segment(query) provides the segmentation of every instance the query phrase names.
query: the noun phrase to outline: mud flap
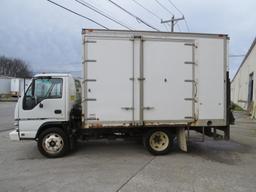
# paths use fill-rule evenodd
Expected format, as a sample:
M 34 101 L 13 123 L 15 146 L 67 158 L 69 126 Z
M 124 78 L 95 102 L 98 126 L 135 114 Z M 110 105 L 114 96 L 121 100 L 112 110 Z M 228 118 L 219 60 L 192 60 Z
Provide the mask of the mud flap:
M 186 139 L 185 128 L 177 128 L 177 135 L 178 145 L 181 150 L 185 152 L 187 152 L 187 143 Z

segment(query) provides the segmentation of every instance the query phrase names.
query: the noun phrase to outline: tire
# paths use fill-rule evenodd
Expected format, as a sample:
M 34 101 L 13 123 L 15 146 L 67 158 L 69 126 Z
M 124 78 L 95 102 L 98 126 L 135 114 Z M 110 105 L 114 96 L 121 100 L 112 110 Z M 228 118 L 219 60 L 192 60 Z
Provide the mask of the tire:
M 143 143 L 145 147 L 151 154 L 156 155 L 164 155 L 169 153 L 172 147 L 173 143 L 173 136 L 168 130 L 162 129 L 152 129 L 150 130 L 144 134 L 143 141 Z
M 69 144 L 67 135 L 62 129 L 58 128 L 49 128 L 39 134 L 38 141 L 38 148 L 41 154 L 49 158 L 55 158 L 64 156 L 69 150 Z

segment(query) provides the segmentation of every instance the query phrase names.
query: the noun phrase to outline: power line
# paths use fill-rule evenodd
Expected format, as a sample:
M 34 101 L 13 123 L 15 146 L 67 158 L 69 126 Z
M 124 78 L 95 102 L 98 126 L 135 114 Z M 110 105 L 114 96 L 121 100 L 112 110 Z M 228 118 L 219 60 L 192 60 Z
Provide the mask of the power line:
M 174 14 L 161 3 L 157 0 L 155 0 L 156 3 L 169 13 L 173 16 Z
M 181 33 L 181 29 L 178 23 L 179 20 L 183 20 L 185 19 L 184 16 L 181 18 L 175 18 L 175 15 L 172 13 L 174 12 L 172 12 L 161 3 L 157 0 L 155 0 L 155 2 L 170 14 L 172 15 L 172 19 L 167 21 L 163 21 L 161 18 L 161 22 L 162 24 L 165 23 L 171 22 L 171 32 L 174 32 L 174 25 L 177 24 L 178 29 Z M 176 20 L 176 24 L 175 22 Z
M 171 0 L 168 0 L 169 3 L 182 15 L 184 15 L 182 11 L 179 9 L 177 7 Z
M 68 11 L 83 18 L 88 20 L 96 24 L 101 27 L 106 28 L 104 29 L 109 29 L 107 27 L 92 19 L 87 17 L 72 10 L 57 3 L 53 1 L 49 0 L 46 0 L 49 2 L 55 5 Z
M 178 28 L 179 32 L 181 32 L 181 28 L 178 22 L 176 23 Z
M 155 14 L 155 13 L 144 6 L 136 0 L 132 0 L 132 1 L 141 7 L 145 10 L 156 18 L 161 20 L 162 18 Z
M 129 30 L 133 30 L 121 22 L 117 20 L 112 18 L 105 13 L 101 11 L 91 4 L 87 2 L 78 0 L 73 0 L 80 4 L 92 10 L 101 15 L 114 22 Z
M 133 14 L 127 10 L 111 0 L 107 0 L 114 5 L 128 14 L 133 17 L 138 21 L 149 27 L 154 30 L 159 31 L 160 31 L 160 30 L 149 24 L 143 20 L 139 17 Z
M 168 25 L 167 24 L 163 24 L 167 32 L 171 31 L 168 29 Z
M 170 20 L 161 20 L 161 23 L 170 23 L 171 21 L 171 32 L 174 32 L 174 27 L 176 23 L 178 26 L 179 31 L 181 31 L 180 27 L 178 23 L 178 21 L 183 20 L 184 20 L 184 17 L 179 18 L 175 18 L 174 14 Z
M 169 3 L 181 14 L 184 18 L 184 20 L 187 30 L 190 31 L 190 29 L 187 21 L 185 17 L 183 12 L 179 9 L 178 8 L 171 0 L 168 0 Z
M 162 18 L 149 9 L 144 6 L 136 0 L 131 0 L 138 5 L 149 13 L 156 18 L 160 20 L 162 20 Z M 167 26 L 169 25 L 164 24 L 164 26 L 167 32 L 168 31 L 169 31 L 168 27 Z
M 188 31 L 189 32 L 190 32 L 190 28 L 187 21 L 185 17 L 184 18 L 185 24 Z

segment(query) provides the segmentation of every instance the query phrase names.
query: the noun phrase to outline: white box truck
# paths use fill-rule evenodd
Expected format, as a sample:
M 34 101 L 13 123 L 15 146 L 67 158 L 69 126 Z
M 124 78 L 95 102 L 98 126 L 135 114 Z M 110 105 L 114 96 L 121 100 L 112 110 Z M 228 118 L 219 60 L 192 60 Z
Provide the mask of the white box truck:
M 37 141 L 39 152 L 48 157 L 57 157 L 62 156 L 72 149 L 77 139 L 124 138 L 141 138 L 148 151 L 155 155 L 167 154 L 171 148 L 175 137 L 177 137 L 179 146 L 183 152 L 187 150 L 187 138 L 186 131 L 194 130 L 205 135 L 217 137 L 223 132 L 223 138 L 229 139 L 229 102 L 228 53 L 228 36 L 219 34 L 176 33 L 137 31 L 98 30 L 84 29 L 82 33 L 83 38 L 84 58 L 82 63 L 83 69 L 83 79 L 81 83 L 68 74 L 39 74 L 34 77 L 31 84 L 24 95 L 19 99 L 15 111 L 15 121 L 16 129 L 10 133 L 10 138 L 14 140 L 21 140 L 32 139 Z

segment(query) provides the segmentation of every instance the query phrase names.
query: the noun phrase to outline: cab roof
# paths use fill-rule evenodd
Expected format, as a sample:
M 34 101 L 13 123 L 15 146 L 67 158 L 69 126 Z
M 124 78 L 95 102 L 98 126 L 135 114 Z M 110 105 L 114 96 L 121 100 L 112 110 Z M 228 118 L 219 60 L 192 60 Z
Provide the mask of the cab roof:
M 72 75 L 71 74 L 61 73 L 40 73 L 42 74 L 37 74 L 33 77 L 50 77 L 48 76 L 53 77 L 72 77 Z

